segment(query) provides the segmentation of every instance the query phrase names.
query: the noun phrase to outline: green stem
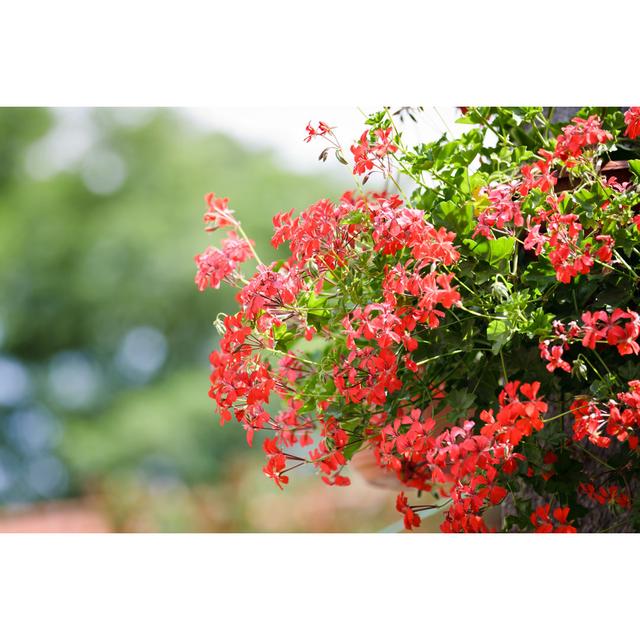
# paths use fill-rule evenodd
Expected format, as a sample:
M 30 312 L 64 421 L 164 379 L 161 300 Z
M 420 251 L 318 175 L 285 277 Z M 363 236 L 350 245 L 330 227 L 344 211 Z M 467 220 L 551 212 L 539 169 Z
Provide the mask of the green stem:
M 242 228 L 241 224 L 237 224 L 236 228 L 240 234 L 250 247 L 253 254 L 256 260 L 260 265 L 264 265 L 264 264 L 258 255 L 251 241 Z
M 622 257 L 617 250 L 614 250 L 613 252 L 617 260 L 630 271 L 637 280 L 640 280 L 640 277 L 634 270 Z
M 500 357 L 501 364 L 505 385 L 509 380 L 507 373 L 503 355 L 502 351 L 501 349 L 499 353 Z
M 264 346 L 262 349 L 284 357 L 290 357 L 300 362 L 312 365 L 312 366 L 316 366 L 317 363 L 312 361 L 295 355 L 290 353 L 286 353 L 279 350 Z
M 431 361 L 438 360 L 439 358 L 451 356 L 460 353 L 465 352 L 461 349 L 444 354 L 438 354 L 440 355 L 430 357 L 416 363 L 418 366 L 426 364 L 426 363 Z
M 543 423 L 548 423 L 572 413 L 572 412 L 573 411 L 570 410 L 557 414 L 553 417 L 542 420 Z
M 500 319 L 504 319 L 503 317 L 491 316 L 477 312 L 473 311 L 462 305 L 459 305 L 459 308 L 469 313 L 478 317 L 481 317 L 486 318 L 492 320 Z
M 600 464 L 609 469 L 614 471 L 618 470 L 591 452 L 580 444 L 576 443 L 575 446 L 579 449 L 586 453 L 596 461 Z
M 472 108 L 474 111 L 480 118 L 487 128 L 489 128 L 502 142 L 508 146 L 512 146 L 511 142 L 488 121 L 480 112 L 478 108 Z

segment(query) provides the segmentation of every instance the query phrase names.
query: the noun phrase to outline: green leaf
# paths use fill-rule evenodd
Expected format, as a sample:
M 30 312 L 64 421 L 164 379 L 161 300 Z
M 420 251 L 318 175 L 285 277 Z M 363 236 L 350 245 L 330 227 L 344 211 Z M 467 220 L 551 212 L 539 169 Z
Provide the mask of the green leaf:
M 444 201 L 439 203 L 439 208 L 442 215 L 439 217 L 443 226 L 456 232 L 457 236 L 466 234 L 471 230 L 473 223 L 473 209 L 470 204 L 460 205 L 450 201 Z
M 476 401 L 476 395 L 470 392 L 462 389 L 454 389 L 447 393 L 446 404 L 450 408 L 450 412 L 447 415 L 447 421 L 452 422 L 457 422 L 460 420 L 466 419 L 470 408 L 473 407 Z
M 346 216 L 340 221 L 339 225 L 344 225 L 359 224 L 367 221 L 368 217 L 363 211 L 359 210 L 355 210 Z
M 545 313 L 542 307 L 537 307 L 530 316 L 530 321 L 526 324 L 525 331 L 530 338 L 537 336 L 545 336 L 549 334 L 552 327 L 552 323 L 554 319 L 554 315 L 550 313 Z
M 487 337 L 492 343 L 492 352 L 497 355 L 510 338 L 512 333 L 510 328 L 506 321 L 499 319 L 490 322 L 487 328 Z
M 548 286 L 557 283 L 555 272 L 551 264 L 546 260 L 538 260 L 528 265 L 523 274 L 522 279 L 523 284 L 531 284 L 541 291 L 545 290 Z
M 630 170 L 634 173 L 636 177 L 640 178 L 640 160 L 636 159 L 632 159 L 628 161 Z
M 515 238 L 512 236 L 491 240 L 484 238 L 478 241 L 470 240 L 465 240 L 465 244 L 470 247 L 471 251 L 480 258 L 484 260 L 494 267 L 499 265 L 502 261 L 510 258 L 513 253 L 515 245 Z

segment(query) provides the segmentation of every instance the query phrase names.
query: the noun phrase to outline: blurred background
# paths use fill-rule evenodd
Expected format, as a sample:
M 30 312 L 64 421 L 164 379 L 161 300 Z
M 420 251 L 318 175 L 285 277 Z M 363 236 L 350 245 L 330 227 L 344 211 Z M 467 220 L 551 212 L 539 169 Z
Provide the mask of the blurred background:
M 393 508 L 395 492 L 371 488 L 356 476 L 351 488 L 328 487 L 311 474 L 298 473 L 284 492 L 263 476 L 260 440 L 249 450 L 242 429 L 219 425 L 208 392 L 208 355 L 218 340 L 211 323 L 219 311 L 234 312 L 232 290 L 197 292 L 193 257 L 212 240 L 203 231 L 204 194 L 211 191 L 227 197 L 263 256 L 276 257 L 270 245 L 272 215 L 283 209 L 303 208 L 321 197 L 335 197 L 353 185 L 348 171 L 316 162 L 320 149 L 303 143 L 304 127 L 309 119 L 331 117 L 303 110 L 278 112 L 151 109 L 44 109 L 0 108 L 0 531 L 379 531 L 398 520 Z M 356 109 L 331 112 L 346 129 L 346 144 L 361 131 L 363 118 Z

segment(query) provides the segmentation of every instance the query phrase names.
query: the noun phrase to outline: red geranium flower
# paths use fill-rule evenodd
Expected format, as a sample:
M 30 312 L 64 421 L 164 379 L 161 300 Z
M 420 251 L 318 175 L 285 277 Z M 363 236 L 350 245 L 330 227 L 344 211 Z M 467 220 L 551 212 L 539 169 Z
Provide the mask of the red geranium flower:
M 625 123 L 627 126 L 624 135 L 632 139 L 634 139 L 640 136 L 640 107 L 630 107 L 625 114 Z

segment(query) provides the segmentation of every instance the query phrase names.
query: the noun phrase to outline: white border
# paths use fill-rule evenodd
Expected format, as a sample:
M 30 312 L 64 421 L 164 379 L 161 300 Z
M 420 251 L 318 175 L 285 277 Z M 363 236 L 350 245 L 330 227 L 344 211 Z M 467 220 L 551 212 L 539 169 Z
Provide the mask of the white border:
M 583 104 L 625 105 L 637 98 L 637 48 L 633 30 L 638 25 L 639 3 L 629 0 L 607 3 L 594 0 L 538 0 L 524 4 L 502 0 L 458 0 L 454 2 L 414 0 L 325 0 L 322 4 L 287 0 L 222 2 L 114 0 L 108 2 L 23 0 L 3 7 L 0 26 L 0 53 L 3 69 L 0 85 L 0 103 L 7 105 L 104 106 L 348 106 L 365 103 L 440 104 L 511 104 L 566 105 Z
M 619 582 L 616 573 L 633 578 L 640 569 L 635 535 L 489 535 L 483 536 L 375 535 L 6 535 L 0 539 L 2 623 L 3 637 L 15 639 L 49 637 L 70 639 L 205 638 L 313 639 L 433 637 L 462 638 L 540 637 L 545 638 L 576 638 L 631 637 L 637 594 L 632 582 Z

